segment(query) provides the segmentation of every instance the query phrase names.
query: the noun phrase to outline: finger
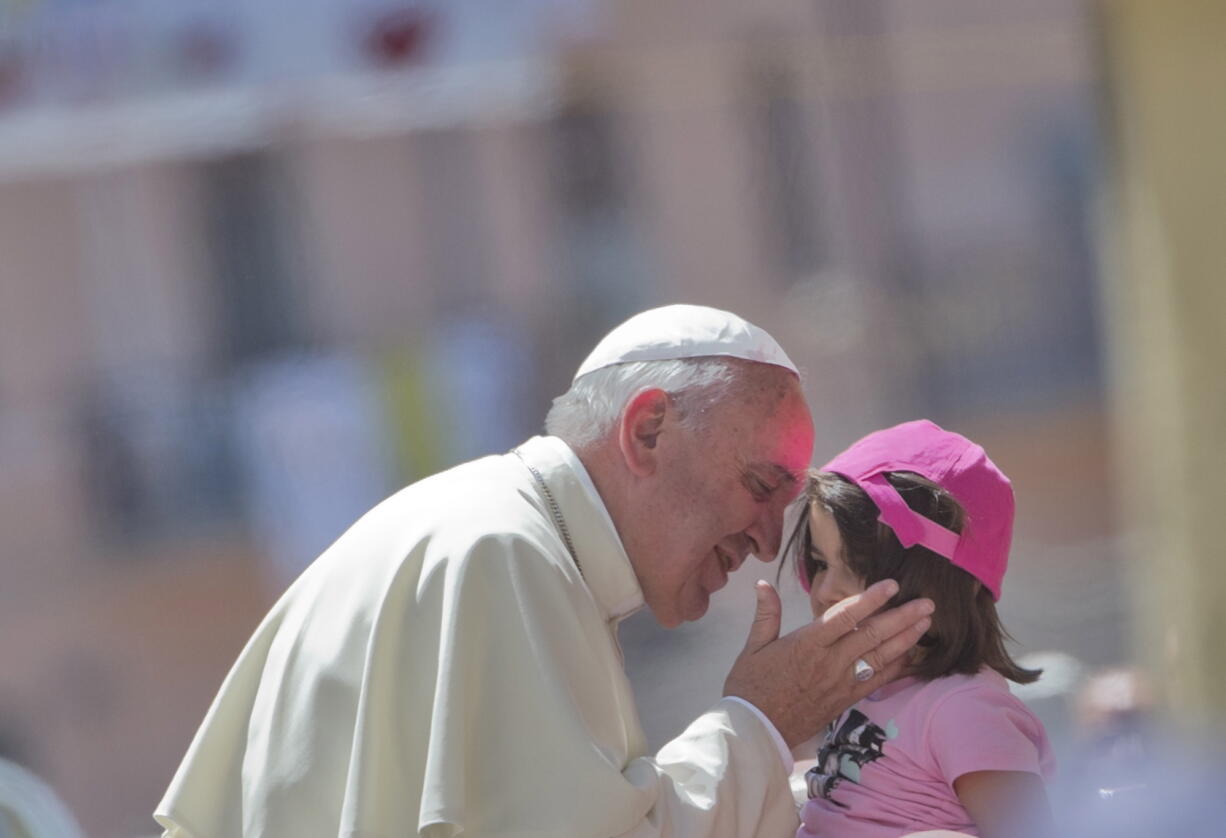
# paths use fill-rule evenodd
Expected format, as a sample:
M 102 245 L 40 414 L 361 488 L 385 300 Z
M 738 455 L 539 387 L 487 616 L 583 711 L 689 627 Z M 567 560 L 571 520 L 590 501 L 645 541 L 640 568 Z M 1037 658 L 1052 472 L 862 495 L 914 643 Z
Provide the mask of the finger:
M 745 652 L 753 653 L 778 638 L 781 624 L 782 606 L 778 593 L 770 583 L 764 580 L 758 580 L 755 584 L 756 605 L 754 617 L 745 646 Z
M 816 622 L 816 632 L 825 645 L 831 645 L 841 637 L 857 628 L 860 623 L 870 617 L 887 603 L 898 592 L 898 583 L 891 579 L 879 581 L 862 592 L 837 603 L 827 610 Z
M 885 686 L 903 675 L 908 665 L 908 661 L 904 656 L 884 665 L 879 669 L 874 667 L 875 675 L 863 682 L 858 682 L 855 687 L 854 700 L 857 701 Z
M 850 654 L 852 658 L 862 656 L 867 652 L 878 647 L 891 638 L 912 627 L 921 620 L 927 618 L 934 610 L 934 603 L 926 598 L 920 598 L 872 616 L 860 623 L 857 631 L 843 635 L 834 645 L 841 652 Z
M 925 617 L 918 622 L 906 627 L 900 632 L 887 638 L 876 647 L 854 654 L 853 658 L 864 658 L 879 674 L 896 662 L 905 662 L 906 656 L 931 625 L 931 618 Z M 854 640 L 860 640 L 859 635 L 868 633 L 868 629 L 856 633 Z

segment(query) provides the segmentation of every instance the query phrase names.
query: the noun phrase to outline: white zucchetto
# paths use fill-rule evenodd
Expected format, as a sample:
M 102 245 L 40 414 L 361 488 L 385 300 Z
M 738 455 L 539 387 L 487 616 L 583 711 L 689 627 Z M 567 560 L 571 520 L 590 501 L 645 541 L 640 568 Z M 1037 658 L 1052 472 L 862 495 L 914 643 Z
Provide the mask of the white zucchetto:
M 731 357 L 780 366 L 799 376 L 799 371 L 777 342 L 767 332 L 732 313 L 707 306 L 676 304 L 647 310 L 630 318 L 607 334 L 597 345 L 576 371 L 575 380 L 589 373 L 608 366 L 629 362 L 669 360 L 711 356 Z

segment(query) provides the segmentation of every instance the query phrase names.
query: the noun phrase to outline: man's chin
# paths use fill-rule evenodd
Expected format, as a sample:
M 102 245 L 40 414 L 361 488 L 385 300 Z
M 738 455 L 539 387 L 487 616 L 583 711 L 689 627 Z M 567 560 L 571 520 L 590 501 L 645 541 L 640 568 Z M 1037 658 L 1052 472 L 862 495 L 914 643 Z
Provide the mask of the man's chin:
M 658 624 L 665 629 L 677 628 L 684 623 L 697 621 L 707 613 L 709 606 L 709 595 L 704 595 L 699 599 L 684 604 L 678 608 L 665 611 L 663 609 L 651 608 L 652 613 Z
M 710 595 L 704 593 L 693 602 L 688 603 L 684 611 L 684 615 L 681 619 L 682 622 L 693 622 L 702 618 L 708 612 L 710 601 Z

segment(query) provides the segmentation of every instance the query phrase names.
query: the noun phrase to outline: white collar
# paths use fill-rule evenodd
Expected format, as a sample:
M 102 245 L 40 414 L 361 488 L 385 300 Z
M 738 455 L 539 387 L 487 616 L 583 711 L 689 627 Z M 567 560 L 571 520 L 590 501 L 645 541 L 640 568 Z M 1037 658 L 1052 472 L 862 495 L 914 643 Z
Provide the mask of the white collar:
M 527 462 L 539 471 L 556 500 L 571 536 L 584 579 L 608 621 L 619 620 L 645 605 L 641 588 L 613 521 L 588 472 L 573 450 L 560 438 L 537 436 L 520 445 L 518 450 Z

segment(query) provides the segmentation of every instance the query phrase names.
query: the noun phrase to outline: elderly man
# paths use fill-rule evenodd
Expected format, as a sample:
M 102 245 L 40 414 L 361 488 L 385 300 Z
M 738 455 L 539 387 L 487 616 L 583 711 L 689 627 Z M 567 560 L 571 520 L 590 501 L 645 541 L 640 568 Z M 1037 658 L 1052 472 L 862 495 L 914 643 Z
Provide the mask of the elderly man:
M 751 554 L 768 561 L 779 550 L 784 506 L 797 494 L 814 436 L 795 366 L 768 334 L 730 313 L 697 306 L 671 306 L 642 313 L 611 332 L 580 367 L 570 391 L 555 401 L 546 423 L 550 436 L 533 438 L 508 454 L 476 460 L 411 485 L 367 513 L 299 578 L 261 624 L 226 679 L 155 816 L 169 835 L 193 838 L 340 836 L 709 836 L 790 835 L 797 820 L 788 785 L 789 750 L 896 671 L 897 659 L 922 635 L 931 603 L 917 602 L 873 616 L 895 589 L 882 582 L 814 624 L 780 638 L 778 595 L 761 582 L 749 640 L 726 681 L 726 696 L 653 757 L 647 752 L 617 639 L 618 622 L 645 604 L 665 627 L 703 616 L 710 597 Z

